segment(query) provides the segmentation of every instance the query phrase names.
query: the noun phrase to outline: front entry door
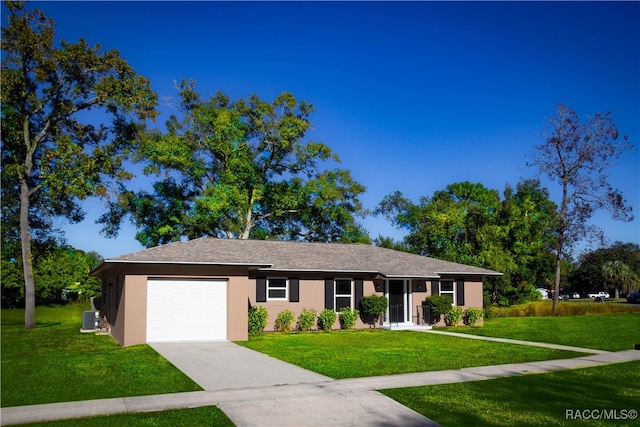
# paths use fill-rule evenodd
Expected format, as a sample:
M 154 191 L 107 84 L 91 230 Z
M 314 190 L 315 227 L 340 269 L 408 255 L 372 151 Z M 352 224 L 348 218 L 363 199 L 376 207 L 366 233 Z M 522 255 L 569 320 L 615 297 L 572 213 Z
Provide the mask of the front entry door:
M 404 280 L 389 280 L 389 316 L 391 323 L 400 323 L 404 322 Z

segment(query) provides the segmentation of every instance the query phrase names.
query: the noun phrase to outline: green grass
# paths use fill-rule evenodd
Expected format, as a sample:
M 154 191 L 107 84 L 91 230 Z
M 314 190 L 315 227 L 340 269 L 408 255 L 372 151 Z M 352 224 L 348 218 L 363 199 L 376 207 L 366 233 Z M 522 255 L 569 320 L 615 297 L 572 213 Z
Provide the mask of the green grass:
M 194 408 L 170 410 L 157 412 L 117 414 L 105 416 L 100 416 L 77 419 L 52 421 L 43 423 L 24 424 L 23 426 L 70 427 L 93 427 L 97 426 L 104 427 L 141 426 L 165 426 L 169 427 L 180 426 L 234 426 L 235 424 L 220 410 L 214 406 Z
M 2 407 L 59 402 L 203 390 L 199 386 L 146 344 L 122 348 L 109 336 L 80 333 L 82 311 L 88 308 L 79 304 L 61 307 L 37 307 L 36 312 L 37 328 L 32 330 L 24 330 L 24 310 L 1 310 L 1 317 L 1 368 L 2 376 L 1 403 Z
M 249 337 L 249 341 L 237 343 L 247 347 L 310 370 L 336 379 L 455 369 L 466 367 L 577 357 L 584 354 L 563 351 L 475 340 L 409 331 L 392 331 L 376 329 L 372 330 L 296 333 L 272 333 Z
M 475 327 L 459 327 L 443 328 L 443 330 L 485 336 L 506 338 L 558 344 L 612 351 L 631 349 L 636 343 L 640 343 L 640 313 L 624 314 L 589 316 L 540 317 L 518 317 L 486 319 L 483 326 Z
M 623 426 L 638 425 L 638 419 L 621 419 L 613 421 L 595 420 L 566 420 L 566 411 L 617 410 L 618 417 L 622 417 L 622 410 L 640 410 L 640 361 L 542 374 L 536 374 L 465 383 L 383 390 L 384 394 L 422 414 L 443 426 L 573 426 L 578 425 L 595 426 L 608 425 Z

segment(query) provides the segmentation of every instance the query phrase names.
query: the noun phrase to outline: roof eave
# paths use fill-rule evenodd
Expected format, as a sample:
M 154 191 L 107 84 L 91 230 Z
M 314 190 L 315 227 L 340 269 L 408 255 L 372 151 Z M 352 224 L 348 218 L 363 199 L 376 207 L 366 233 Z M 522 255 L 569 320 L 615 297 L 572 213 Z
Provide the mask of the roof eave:
M 444 271 L 440 272 L 435 273 L 441 276 L 444 275 L 472 275 L 479 276 L 477 275 L 486 276 L 501 276 L 504 274 L 502 273 L 493 271 L 473 272 L 454 271 L 448 272 L 450 271 Z
M 271 264 L 263 263 L 244 263 L 222 262 L 183 261 L 159 261 L 137 260 L 130 260 L 106 259 L 98 266 L 90 272 L 90 275 L 95 275 L 103 271 L 112 265 L 121 264 L 168 265 L 198 265 L 217 266 L 240 267 L 255 267 L 259 268 L 272 266 Z

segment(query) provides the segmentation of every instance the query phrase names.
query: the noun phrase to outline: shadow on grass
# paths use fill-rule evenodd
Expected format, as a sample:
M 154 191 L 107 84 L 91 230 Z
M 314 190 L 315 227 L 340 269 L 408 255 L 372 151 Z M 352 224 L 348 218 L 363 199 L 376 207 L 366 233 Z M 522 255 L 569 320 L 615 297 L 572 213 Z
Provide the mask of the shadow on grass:
M 36 327 L 39 328 L 46 328 L 60 325 L 63 323 L 59 322 L 48 322 L 44 323 L 36 323 Z

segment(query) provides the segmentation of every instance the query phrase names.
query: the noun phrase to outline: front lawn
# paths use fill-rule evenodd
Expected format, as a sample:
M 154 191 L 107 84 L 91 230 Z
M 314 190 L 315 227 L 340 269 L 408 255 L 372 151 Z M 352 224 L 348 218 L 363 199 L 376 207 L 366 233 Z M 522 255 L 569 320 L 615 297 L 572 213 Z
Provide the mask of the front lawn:
M 367 330 L 301 333 L 269 333 L 250 337 L 249 341 L 236 343 L 241 345 L 324 375 L 337 379 L 456 369 L 467 367 L 578 357 L 585 354 L 557 350 L 467 339 L 410 331 L 377 330 Z
M 634 344 L 640 343 L 640 313 L 582 316 L 542 317 L 513 317 L 485 319 L 483 327 L 459 327 L 443 328 L 443 330 L 478 335 L 550 343 L 611 351 L 627 350 L 633 348 Z
M 169 410 L 156 412 L 116 414 L 76 419 L 60 420 L 41 423 L 24 424 L 21 426 L 28 427 L 42 426 L 51 427 L 93 427 L 97 426 L 104 427 L 141 426 L 164 426 L 168 427 L 181 426 L 214 426 L 219 427 L 236 426 L 222 411 L 215 406 L 207 406 L 195 408 Z
M 622 426 L 638 425 L 637 412 L 640 408 L 640 362 L 624 363 L 542 374 L 535 374 L 473 382 L 395 389 L 381 391 L 386 395 L 433 420 L 443 426 L 574 426 L 578 425 L 595 426 L 607 425 Z M 612 420 L 605 420 L 604 417 L 618 417 Z
M 36 307 L 37 329 L 24 330 L 24 310 L 1 310 L 1 368 L 2 376 L 1 403 L 2 407 L 118 397 L 145 395 L 202 390 L 199 386 L 147 345 L 141 345 L 124 348 L 120 347 L 111 337 L 80 333 L 82 313 L 89 308 L 80 304 L 61 307 Z

